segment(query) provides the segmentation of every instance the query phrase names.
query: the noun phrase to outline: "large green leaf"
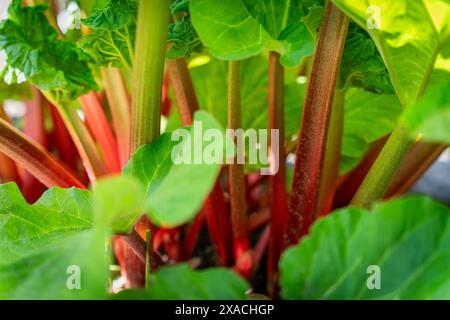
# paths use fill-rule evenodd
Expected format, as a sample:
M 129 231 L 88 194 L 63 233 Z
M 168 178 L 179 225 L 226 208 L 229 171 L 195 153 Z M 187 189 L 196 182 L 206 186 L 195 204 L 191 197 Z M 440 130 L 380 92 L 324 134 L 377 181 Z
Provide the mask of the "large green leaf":
M 403 110 L 400 103 L 395 95 L 379 94 L 372 93 L 358 89 L 349 89 L 346 94 L 345 105 L 343 142 L 341 155 L 340 174 L 343 175 L 356 166 L 361 160 L 369 149 L 371 144 L 380 138 L 390 133 L 396 124 Z
M 118 294 L 117 299 L 149 300 L 153 299 L 174 300 L 232 300 L 237 299 L 241 300 L 246 299 L 246 292 L 249 287 L 247 283 L 234 272 L 225 268 L 213 268 L 200 271 L 191 271 L 188 266 L 183 264 L 171 267 L 166 267 L 159 270 L 151 276 L 148 289 L 124 291 Z
M 5 76 L 13 83 L 21 77 L 25 77 L 30 82 L 45 91 L 53 91 L 55 95 L 62 98 L 73 99 L 95 88 L 96 84 L 90 70 L 87 65 L 86 58 L 78 48 L 73 43 L 63 40 L 57 40 L 57 32 L 49 24 L 44 14 L 46 6 L 40 5 L 32 7 L 22 7 L 20 0 L 14 0 L 8 9 L 8 19 L 0 21 L 0 49 L 7 53 L 6 65 L 1 71 L 1 77 Z
M 199 0 L 191 0 L 190 10 L 192 17 L 192 22 L 204 45 L 210 49 L 212 55 L 220 59 L 231 60 L 238 60 L 257 55 L 266 49 L 278 51 L 282 56 L 280 61 L 286 66 L 294 66 L 299 64 L 303 58 L 312 54 L 314 49 L 314 39 L 307 27 L 302 20 L 302 12 L 299 0 L 283 0 L 277 1 L 263 0 L 259 1 L 247 0 L 227 0 L 221 1 Z
M 357 208 L 347 208 L 334 213 L 328 217 L 319 220 L 313 227 L 309 236 L 302 239 L 300 244 L 286 251 L 281 260 L 281 284 L 283 297 L 291 299 L 450 299 L 450 273 L 448 269 L 450 262 L 450 212 L 447 207 L 428 198 L 415 196 L 395 200 L 382 204 L 375 205 L 371 212 Z M 380 288 L 369 289 L 367 284 L 373 284 L 371 277 L 379 266 Z
M 413 137 L 420 134 L 423 135 L 423 139 L 427 141 L 450 143 L 450 82 L 449 82 L 434 86 L 428 90 L 426 94 L 413 108 L 406 110 L 406 111 L 402 119 L 411 133 Z
M 52 189 L 46 192 L 38 202 L 32 206 L 27 204 L 16 185 L 12 184 L 0 185 L 0 299 L 97 299 L 105 297 L 106 293 L 107 269 L 107 258 L 105 250 L 105 241 L 107 233 L 104 228 L 93 229 L 93 212 L 89 192 L 75 189 Z M 79 267 L 81 288 L 72 290 L 67 285 L 72 266 Z
M 134 155 L 124 170 L 124 175 L 131 175 L 137 178 L 146 186 L 147 194 L 146 209 L 153 223 L 169 227 L 175 227 L 190 221 L 198 211 L 206 197 L 211 190 L 217 178 L 223 159 L 216 163 L 209 164 L 204 161 L 194 164 L 195 157 L 201 160 L 209 144 L 201 141 L 202 137 L 197 138 L 191 128 L 190 131 L 185 131 L 192 138 L 173 141 L 173 133 L 166 133 L 161 136 L 152 144 L 141 147 Z M 194 117 L 194 122 L 200 123 L 204 132 L 210 128 L 220 133 L 221 138 L 225 143 L 229 143 L 222 128 L 218 122 L 207 113 L 199 110 Z M 174 163 L 175 158 L 179 155 L 177 150 L 181 150 L 185 147 L 191 154 L 189 163 Z
M 117 176 L 100 180 L 97 184 L 93 193 L 95 220 L 96 225 L 110 228 L 117 233 L 125 233 L 129 232 L 139 216 L 143 213 L 145 200 L 145 190 L 142 184 L 136 179 L 130 176 Z
M 413 1 L 405 0 L 333 0 L 334 3 L 370 34 L 378 48 L 390 73 L 392 83 L 403 106 L 412 105 L 424 91 L 434 66 L 435 58 L 440 46 L 439 35 L 429 14 L 422 0 Z M 377 21 L 371 18 L 377 18 L 377 10 L 381 19 Z

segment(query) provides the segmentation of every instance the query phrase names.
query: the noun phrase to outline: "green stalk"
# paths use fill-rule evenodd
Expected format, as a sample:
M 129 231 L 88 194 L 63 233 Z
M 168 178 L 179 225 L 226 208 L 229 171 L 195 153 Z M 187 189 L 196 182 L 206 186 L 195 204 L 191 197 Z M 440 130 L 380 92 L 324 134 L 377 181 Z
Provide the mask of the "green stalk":
M 352 200 L 351 204 L 357 206 L 368 208 L 375 201 L 383 198 L 390 185 L 393 178 L 401 164 L 404 158 L 412 146 L 414 142 L 410 137 L 408 132 L 400 122 L 394 130 L 387 142 L 365 179 Z
M 131 142 L 130 151 L 132 155 L 141 145 L 151 143 L 160 133 L 160 124 L 162 92 L 165 52 L 170 10 L 170 0 L 147 0 L 145 1 L 140 1 L 136 35 L 136 44 L 133 80 L 133 90 L 131 120 Z

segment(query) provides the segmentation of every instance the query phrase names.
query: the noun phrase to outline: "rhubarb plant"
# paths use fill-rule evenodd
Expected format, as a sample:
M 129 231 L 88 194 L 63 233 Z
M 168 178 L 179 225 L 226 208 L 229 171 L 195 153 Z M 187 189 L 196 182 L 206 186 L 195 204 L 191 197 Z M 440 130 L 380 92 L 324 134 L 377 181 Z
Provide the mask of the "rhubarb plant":
M 439 157 L 450 142 L 450 4 L 448 0 L 220 0 L 97 0 L 76 2 L 81 19 L 68 32 L 58 17 L 65 8 L 50 1 L 10 0 L 0 22 L 0 266 L 0 299 L 246 299 L 261 295 L 276 299 L 448 299 L 449 207 L 428 195 L 405 195 Z

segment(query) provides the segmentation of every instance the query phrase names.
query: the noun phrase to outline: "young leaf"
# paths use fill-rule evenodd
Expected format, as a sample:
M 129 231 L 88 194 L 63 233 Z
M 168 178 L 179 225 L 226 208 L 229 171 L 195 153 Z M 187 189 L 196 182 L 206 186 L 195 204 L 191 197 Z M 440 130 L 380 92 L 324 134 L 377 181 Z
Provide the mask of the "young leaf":
M 167 58 L 172 59 L 180 58 L 185 57 L 189 57 L 193 54 L 202 52 L 203 46 L 195 30 L 192 25 L 191 20 L 189 15 L 183 17 L 178 21 L 174 23 L 169 26 L 167 42 L 173 45 L 167 53 Z
M 367 32 L 354 23 L 351 23 L 348 30 L 346 42 L 342 59 L 340 71 L 340 79 L 341 85 L 356 87 L 364 89 L 370 92 L 388 94 L 394 94 L 395 92 L 392 86 L 387 69 L 384 64 L 383 60 L 374 43 Z
M 242 300 L 246 299 L 246 292 L 248 285 L 245 281 L 232 271 L 224 268 L 212 268 L 201 271 L 191 271 L 187 265 L 184 264 L 175 266 L 162 268 L 150 277 L 150 285 L 147 289 L 123 291 L 117 295 L 116 299 L 131 300 L 150 300 L 154 299 L 171 300 L 176 300 L 180 299 L 189 300 Z
M 103 66 L 126 67 L 131 68 L 134 56 L 134 48 L 136 24 L 137 4 L 136 0 L 109 0 L 97 2 L 94 7 L 90 16 L 81 22 L 95 31 L 90 35 L 86 36 L 79 42 L 79 46 L 99 64 Z
M 191 0 L 190 10 L 192 17 L 192 22 L 202 41 L 210 50 L 212 55 L 220 59 L 231 60 L 241 60 L 258 54 L 266 49 L 276 51 L 281 54 L 281 63 L 286 66 L 297 66 L 303 58 L 312 54 L 314 49 L 314 38 L 309 32 L 306 26 L 301 20 L 300 1 L 261 1 L 227 0 L 223 1 Z
M 73 99 L 97 87 L 90 70 L 87 65 L 86 58 L 78 48 L 71 42 L 57 39 L 58 34 L 49 24 L 44 14 L 47 6 L 41 5 L 30 7 L 22 7 L 20 0 L 13 0 L 8 11 L 8 19 L 0 21 L 0 49 L 7 53 L 6 65 L 1 73 L 2 77 L 12 72 L 24 78 L 44 91 L 52 91 L 54 95 L 64 99 Z
M 46 192 L 38 202 L 32 206 L 26 203 L 16 185 L 12 184 L 0 185 L 0 254 L 2 258 L 0 262 L 0 299 L 98 299 L 104 297 L 106 293 L 106 254 L 104 248 L 105 235 L 102 229 L 91 229 L 93 225 L 93 217 L 90 196 L 87 191 L 75 189 L 52 189 Z M 77 272 L 81 272 L 80 283 L 80 290 L 76 290 L 71 286 L 77 284 L 77 278 L 69 278 L 73 273 L 75 277 Z
M 343 209 L 317 222 L 313 227 L 310 235 L 304 238 L 301 244 L 285 252 L 281 264 L 281 284 L 283 297 L 289 299 L 449 299 L 450 280 L 446 267 L 450 262 L 450 235 L 449 231 L 450 215 L 449 208 L 426 197 L 408 197 L 377 205 L 369 212 L 363 209 L 353 208 Z M 381 282 L 378 290 L 369 290 L 370 285 L 376 285 L 377 272 L 381 272 Z
M 196 138 L 192 131 L 186 131 L 189 138 L 183 137 L 182 141 L 178 143 L 180 137 L 176 137 L 174 142 L 170 133 L 166 133 L 155 140 L 152 144 L 141 147 L 134 155 L 124 170 L 124 174 L 134 176 L 143 183 L 147 191 L 146 209 L 153 223 L 167 227 L 173 227 L 181 225 L 191 220 L 199 210 L 203 202 L 215 183 L 221 164 L 217 163 L 208 164 L 204 160 L 203 156 L 209 143 L 202 142 L 203 137 Z M 194 115 L 194 122 L 201 123 L 203 132 L 209 129 L 213 129 L 220 133 L 222 141 L 229 142 L 217 121 L 205 112 L 199 111 Z M 173 162 L 179 154 L 177 149 L 183 152 L 191 152 L 188 161 L 177 164 Z M 196 158 L 201 158 L 200 163 L 193 163 Z M 197 146 L 201 143 L 200 148 Z

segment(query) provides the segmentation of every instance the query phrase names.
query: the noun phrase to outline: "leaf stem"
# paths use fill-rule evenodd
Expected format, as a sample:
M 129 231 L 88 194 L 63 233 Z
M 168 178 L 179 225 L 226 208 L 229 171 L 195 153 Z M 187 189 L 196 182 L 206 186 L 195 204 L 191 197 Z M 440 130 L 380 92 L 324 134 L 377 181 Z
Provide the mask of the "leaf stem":
M 130 116 L 131 104 L 129 95 L 123 78 L 119 70 L 114 68 L 102 68 L 101 71 L 104 82 L 106 94 L 111 112 L 113 125 L 115 130 L 119 152 L 120 163 L 122 168 L 125 166 L 129 159 L 130 151 L 130 129 L 131 121 Z
M 108 170 L 101 156 L 93 139 L 85 125 L 81 120 L 74 107 L 69 105 L 60 103 L 58 99 L 48 92 L 44 92 L 44 94 L 49 101 L 56 107 L 68 130 L 76 146 L 90 180 L 92 184 L 95 184 L 97 177 L 107 174 Z
M 165 52 L 170 10 L 170 0 L 160 0 L 156 1 L 140 1 L 136 35 L 136 47 L 133 80 L 133 91 L 131 117 L 131 141 L 130 152 L 134 153 L 141 145 L 151 143 L 160 133 L 160 127 L 161 107 Z
M 325 157 L 320 189 L 318 208 L 318 215 L 323 216 L 327 214 L 332 210 L 333 202 L 336 190 L 336 185 L 338 177 L 343 133 L 345 96 L 345 91 L 338 89 L 336 89 L 333 108 L 330 121 Z
M 245 186 L 244 165 L 235 156 L 234 163 L 229 165 L 230 196 L 231 208 L 231 219 L 234 241 L 234 251 L 236 260 L 249 249 L 248 228 L 248 219 L 246 209 L 246 197 Z M 228 93 L 228 129 L 241 129 L 241 82 L 240 61 L 229 61 Z M 234 141 L 240 151 L 239 145 L 243 145 L 242 137 L 235 134 Z
M 269 277 L 273 276 L 272 272 L 276 271 L 279 258 L 281 254 L 283 243 L 283 232 L 287 217 L 287 202 L 286 181 L 285 158 L 285 150 L 284 143 L 285 139 L 284 120 L 284 69 L 280 63 L 280 55 L 275 52 L 269 52 L 269 107 L 270 129 L 278 130 L 278 141 L 271 141 L 271 156 L 274 149 L 279 151 L 279 153 L 270 158 L 272 167 L 278 168 L 277 173 L 269 177 L 271 210 L 271 225 L 269 247 L 268 270 Z M 276 282 L 276 276 L 272 280 Z M 273 285 L 270 283 L 273 292 Z M 278 147 L 274 148 L 275 143 Z
M 20 178 L 17 169 L 16 165 L 12 159 L 2 153 L 0 153 L 0 182 L 4 183 L 5 182 L 16 182 L 19 186 L 21 183 Z M 2 104 L 0 102 L 0 119 L 2 119 L 9 123 L 10 123 L 10 119 L 8 117 L 5 112 Z
M 32 174 L 47 187 L 60 187 L 65 188 L 76 187 L 82 189 L 87 188 L 80 182 L 56 160 L 41 146 L 33 142 L 21 132 L 3 119 L 0 119 L 0 151 L 21 165 Z
M 167 69 L 172 86 L 174 90 L 176 100 L 179 107 L 180 114 L 183 125 L 192 125 L 193 115 L 199 108 L 197 97 L 195 93 L 193 85 L 185 59 L 169 59 L 166 63 Z
M 414 142 L 410 137 L 408 132 L 400 122 L 395 128 L 377 159 L 353 198 L 351 204 L 357 206 L 369 208 L 372 204 L 375 201 L 383 198 L 394 176 L 401 164 L 404 158 L 410 149 Z
M 86 95 L 80 97 L 79 100 L 85 115 L 86 122 L 95 139 L 96 139 L 102 152 L 106 163 L 110 172 L 120 172 L 121 168 L 119 160 L 118 149 L 116 140 L 107 118 L 95 92 L 92 91 Z
M 313 60 L 311 75 L 309 81 L 304 105 L 302 122 L 296 154 L 296 158 L 287 224 L 284 236 L 284 243 L 285 247 L 296 244 L 302 235 L 306 233 L 317 215 L 320 186 L 323 165 L 324 161 L 329 122 L 338 72 L 344 47 L 349 21 L 348 17 L 333 5 L 331 1 L 327 2 L 319 33 L 317 47 Z
M 407 192 L 428 169 L 445 150 L 448 146 L 444 144 L 430 143 L 418 141 L 408 153 L 396 173 L 384 198 L 389 198 L 401 195 Z

